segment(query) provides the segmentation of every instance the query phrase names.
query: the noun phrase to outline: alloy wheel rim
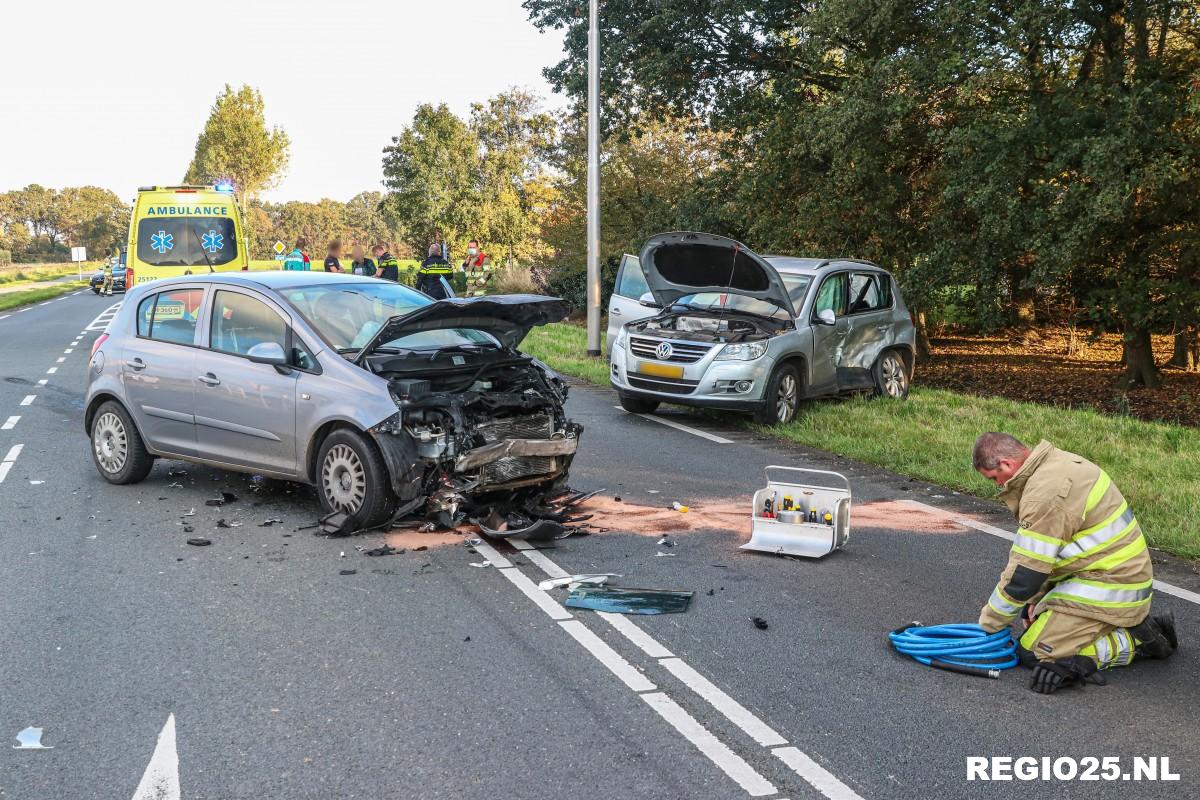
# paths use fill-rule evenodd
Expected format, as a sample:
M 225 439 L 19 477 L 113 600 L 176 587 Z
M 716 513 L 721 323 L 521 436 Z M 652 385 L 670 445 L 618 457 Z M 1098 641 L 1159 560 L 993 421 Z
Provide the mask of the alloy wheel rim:
M 899 359 L 894 356 L 887 356 L 884 361 L 882 367 L 885 391 L 890 396 L 894 398 L 902 397 L 906 387 L 907 377 Z
M 322 490 L 331 507 L 341 512 L 350 513 L 358 512 L 366 496 L 366 481 L 365 470 L 357 454 L 347 445 L 337 444 L 328 451 L 322 466 Z
M 776 416 L 779 422 L 790 422 L 795 411 L 798 393 L 796 378 L 789 374 L 782 377 L 779 387 L 776 404 Z
M 129 448 L 128 437 L 124 424 L 114 412 L 104 412 L 96 422 L 93 431 L 93 445 L 97 460 L 107 474 L 117 474 L 127 462 Z

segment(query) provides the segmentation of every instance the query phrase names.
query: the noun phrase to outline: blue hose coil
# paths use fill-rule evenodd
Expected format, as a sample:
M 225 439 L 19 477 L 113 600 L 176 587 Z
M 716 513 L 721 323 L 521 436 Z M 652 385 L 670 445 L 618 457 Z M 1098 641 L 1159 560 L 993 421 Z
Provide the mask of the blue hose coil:
M 1008 629 L 989 634 L 976 624 L 945 624 L 930 626 L 912 626 L 889 634 L 889 638 L 897 651 L 927 666 L 934 661 L 957 666 L 997 670 L 1003 670 L 1017 666 L 1016 645 Z

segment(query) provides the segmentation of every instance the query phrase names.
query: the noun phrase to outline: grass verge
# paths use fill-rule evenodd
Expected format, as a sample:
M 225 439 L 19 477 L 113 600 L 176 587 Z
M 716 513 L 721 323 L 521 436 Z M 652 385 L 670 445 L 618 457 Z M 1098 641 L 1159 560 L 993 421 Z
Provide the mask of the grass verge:
M 1032 445 L 1042 438 L 1102 465 L 1125 494 L 1153 546 L 1187 558 L 1200 558 L 1200 429 L 992 397 L 984 397 L 919 387 L 913 389 L 907 403 L 857 398 L 810 402 L 791 425 L 773 428 L 754 426 L 762 432 L 985 498 L 994 498 L 998 491 L 970 467 L 970 449 L 977 434 L 988 430 L 1008 431 Z M 603 385 L 607 384 L 607 363 L 602 359 L 587 359 L 584 328 L 560 323 L 533 330 L 521 348 L 565 374 Z
M 71 275 L 79 275 L 81 270 L 86 281 L 100 266 L 100 262 L 83 262 L 82 271 L 77 263 L 34 264 L 17 264 L 0 267 L 0 285 L 10 285 L 18 283 L 52 280 Z
M 6 311 L 16 308 L 52 299 L 71 292 L 75 291 L 87 285 L 74 282 L 69 282 L 59 286 L 45 287 L 0 294 L 0 311 Z

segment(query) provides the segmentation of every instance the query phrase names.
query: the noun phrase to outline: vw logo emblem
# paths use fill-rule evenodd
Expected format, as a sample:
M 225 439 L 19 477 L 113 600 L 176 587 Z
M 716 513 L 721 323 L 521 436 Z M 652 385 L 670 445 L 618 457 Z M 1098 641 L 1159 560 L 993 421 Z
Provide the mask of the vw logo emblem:
M 670 343 L 666 342 L 661 342 L 656 349 L 656 358 L 663 361 L 669 360 L 673 352 L 673 349 Z

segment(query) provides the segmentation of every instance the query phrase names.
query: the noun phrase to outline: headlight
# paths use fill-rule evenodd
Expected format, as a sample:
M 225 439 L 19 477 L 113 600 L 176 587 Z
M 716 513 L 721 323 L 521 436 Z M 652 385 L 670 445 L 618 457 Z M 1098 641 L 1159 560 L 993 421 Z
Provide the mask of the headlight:
M 619 330 L 613 345 L 614 348 L 619 347 L 624 348 L 626 343 L 627 335 L 623 325 Z
M 758 359 L 767 352 L 767 342 L 763 341 L 726 344 L 714 360 L 739 360 L 748 361 Z

